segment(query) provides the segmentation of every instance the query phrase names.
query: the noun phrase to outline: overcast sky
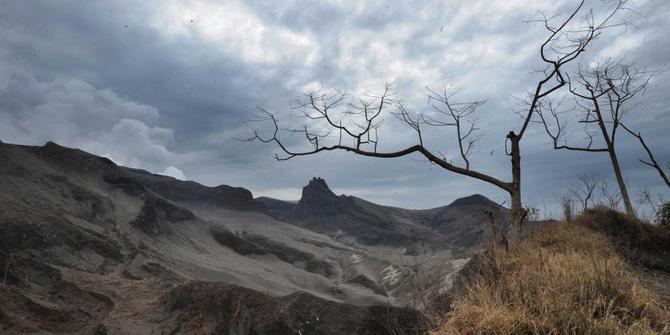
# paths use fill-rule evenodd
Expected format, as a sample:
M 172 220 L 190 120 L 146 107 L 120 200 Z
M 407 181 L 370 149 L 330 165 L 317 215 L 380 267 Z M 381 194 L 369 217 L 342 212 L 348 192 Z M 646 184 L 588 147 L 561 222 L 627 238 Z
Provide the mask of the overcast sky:
M 201 1 L 0 1 L 0 141 L 40 146 L 49 140 L 109 157 L 117 163 L 212 185 L 223 184 L 247 187 L 255 194 L 297 200 L 302 186 L 313 176 L 322 176 L 337 193 L 352 194 L 378 203 L 413 208 L 427 208 L 443 205 L 461 196 L 479 192 L 499 201 L 506 195 L 482 182 L 446 172 L 414 156 L 391 160 L 356 157 L 346 153 L 329 153 L 279 162 L 272 159 L 277 147 L 235 140 L 244 134 L 258 106 L 284 115 L 283 122 L 301 122 L 290 116 L 289 100 L 312 88 L 345 89 L 352 94 L 379 91 L 385 82 L 396 81 L 396 92 L 417 112 L 426 108 L 425 86 L 440 88 L 446 82 L 459 91 L 457 98 L 464 100 L 487 100 L 480 113 L 483 136 L 472 157 L 472 168 L 509 180 L 509 161 L 504 148 L 504 134 L 519 127 L 517 100 L 539 80 L 539 46 L 546 33 L 542 25 L 526 22 L 538 18 L 538 12 L 565 14 L 578 3 L 574 0 L 356 1 Z M 609 58 L 664 72 L 653 78 L 646 93 L 626 117 L 630 125 L 644 132 L 661 162 L 670 162 L 670 77 L 667 63 L 670 53 L 670 1 L 636 0 L 620 18 L 634 24 L 626 28 L 606 31 L 587 51 L 579 63 L 586 65 Z M 613 181 L 607 155 L 553 151 L 541 128 L 533 124 L 522 145 L 525 202 L 556 212 L 556 200 L 566 193 L 579 174 L 596 174 L 605 180 Z M 644 154 L 638 144 L 622 133 L 618 147 L 624 174 L 635 199 L 643 188 L 657 194 L 664 191 L 655 172 L 636 161 Z M 389 118 L 380 131 L 383 148 L 391 149 L 416 143 L 416 135 Z M 431 134 L 428 146 L 459 163 L 453 149 L 453 133 Z M 572 139 L 576 145 L 585 137 L 575 127 Z

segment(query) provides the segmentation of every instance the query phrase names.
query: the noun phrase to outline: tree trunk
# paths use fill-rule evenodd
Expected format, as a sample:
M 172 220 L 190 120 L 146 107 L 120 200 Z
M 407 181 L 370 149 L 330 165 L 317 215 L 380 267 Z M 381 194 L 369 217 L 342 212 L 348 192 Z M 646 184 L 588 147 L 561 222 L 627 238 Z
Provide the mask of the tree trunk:
M 620 191 L 626 210 L 627 214 L 634 217 L 635 215 L 634 208 L 631 203 L 623 177 L 618 160 L 613 143 L 608 143 L 608 150 L 617 181 Z
M 512 181 L 512 189 L 510 193 L 512 203 L 511 206 L 511 220 L 506 233 L 508 242 L 512 244 L 516 243 L 519 239 L 522 225 L 525 218 L 525 211 L 522 206 L 521 195 L 521 167 L 520 144 L 520 139 L 514 132 L 510 132 L 507 136 L 511 143 Z
M 616 128 L 614 128 L 611 139 L 604 121 L 597 99 L 594 98 L 595 111 L 597 118 L 598 124 L 602 133 L 611 161 L 623 201 L 627 212 L 630 216 L 635 217 L 635 212 L 630 200 L 617 157 L 615 149 L 615 138 L 614 136 Z

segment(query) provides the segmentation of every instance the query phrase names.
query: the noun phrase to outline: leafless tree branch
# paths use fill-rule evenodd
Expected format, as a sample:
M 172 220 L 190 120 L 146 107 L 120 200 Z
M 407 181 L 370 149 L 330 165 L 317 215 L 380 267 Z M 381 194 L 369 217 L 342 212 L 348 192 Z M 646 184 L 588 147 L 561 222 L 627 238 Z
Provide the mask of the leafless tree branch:
M 259 141 L 265 143 L 275 143 L 284 154 L 283 156 L 275 155 L 276 160 L 286 160 L 299 156 L 306 156 L 325 151 L 343 150 L 364 156 L 383 158 L 392 158 L 404 156 L 414 153 L 419 153 L 430 161 L 452 172 L 472 177 L 490 183 L 507 191 L 511 191 L 511 185 L 494 177 L 470 169 L 468 164 L 465 168 L 455 165 L 430 151 L 423 143 L 422 134 L 422 126 L 424 119 L 420 114 L 413 115 L 400 103 L 395 105 L 399 108 L 394 114 L 418 133 L 419 143 L 400 150 L 388 152 L 381 152 L 377 150 L 377 129 L 374 125 L 374 121 L 388 108 L 394 99 L 388 95 L 391 89 L 390 85 L 386 85 L 383 93 L 375 96 L 378 102 L 367 105 L 360 105 L 349 115 L 363 115 L 366 123 L 358 124 L 360 131 L 345 127 L 339 120 L 335 120 L 330 110 L 344 100 L 339 97 L 320 95 L 316 99 L 314 94 L 307 94 L 307 102 L 296 106 L 311 120 L 325 120 L 330 127 L 339 132 L 340 140 L 338 144 L 332 145 L 324 145 L 322 139 L 326 137 L 329 132 L 320 134 L 305 127 L 297 129 L 287 129 L 291 133 L 303 133 L 313 148 L 306 150 L 292 150 L 281 137 L 280 132 L 281 128 L 276 115 L 260 108 L 261 116 L 254 121 L 269 121 L 272 126 L 272 136 L 262 136 L 258 129 L 252 128 L 252 135 L 244 140 L 249 141 Z M 468 140 L 474 130 L 468 128 L 464 134 L 460 134 L 460 143 L 467 143 L 463 148 L 463 154 L 467 156 L 473 145 L 463 141 Z M 353 139 L 353 145 L 342 144 L 343 138 Z M 373 110 L 370 106 L 375 106 Z
M 649 162 L 642 159 L 639 159 L 640 162 L 655 169 L 658 173 L 661 178 L 670 189 L 670 180 L 663 169 L 663 167 L 659 164 L 651 150 L 644 140 L 643 136 L 640 132 L 636 132 L 632 130 L 624 124 L 620 123 L 621 127 L 631 135 L 638 139 L 638 140 L 646 152 L 649 158 Z

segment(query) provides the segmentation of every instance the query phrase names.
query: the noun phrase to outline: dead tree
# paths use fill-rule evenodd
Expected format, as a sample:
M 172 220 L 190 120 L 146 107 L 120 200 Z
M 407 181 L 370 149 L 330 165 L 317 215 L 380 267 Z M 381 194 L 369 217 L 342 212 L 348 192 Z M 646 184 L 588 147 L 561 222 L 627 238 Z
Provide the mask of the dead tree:
M 552 141 L 554 149 L 608 154 L 625 208 L 629 215 L 634 216 L 634 209 L 624 180 L 616 150 L 616 136 L 625 116 L 629 110 L 629 102 L 637 95 L 643 93 L 650 79 L 650 75 L 646 72 L 634 69 L 631 66 L 608 61 L 588 70 L 578 69 L 575 78 L 568 77 L 568 88 L 574 102 L 565 109 L 565 99 L 558 101 L 544 101 L 537 105 L 536 112 L 539 122 L 543 124 L 545 131 Z M 576 117 L 578 123 L 583 125 L 586 136 L 586 143 L 579 145 L 568 144 L 566 127 L 569 123 L 564 119 L 566 115 Z
M 582 207 L 582 213 L 588 209 L 590 201 L 591 203 L 595 196 L 595 192 L 600 182 L 596 176 L 590 175 L 578 175 L 578 181 L 575 187 L 571 189 L 571 193 L 580 203 Z
M 252 128 L 252 135 L 247 139 L 276 144 L 283 153 L 274 157 L 279 161 L 329 151 L 341 150 L 368 157 L 395 158 L 417 153 L 445 170 L 491 184 L 508 193 L 511 199 L 511 224 L 506 228 L 505 235 L 508 240 L 515 240 L 527 215 L 522 205 L 521 164 L 521 144 L 539 103 L 568 83 L 563 70 L 566 65 L 576 60 L 586 49 L 588 45 L 606 29 L 613 26 L 610 21 L 624 7 L 626 0 L 610 1 L 607 14 L 596 20 L 593 10 L 586 9 L 583 0 L 567 17 L 545 16 L 538 20 L 548 32 L 548 36 L 539 47 L 539 55 L 545 66 L 540 79 L 535 85 L 528 101 L 528 108 L 521 112 L 522 124 L 517 131 L 509 131 L 506 137 L 506 152 L 511 158 L 511 181 L 498 178 L 473 169 L 469 157 L 476 140 L 477 121 L 474 115 L 483 102 L 459 102 L 446 90 L 440 92 L 428 90 L 432 113 L 411 112 L 395 95 L 388 83 L 380 94 L 369 94 L 357 100 L 352 100 L 344 91 L 331 94 L 319 91 L 309 92 L 294 102 L 293 107 L 310 124 L 286 129 L 279 126 L 278 114 L 261 109 L 261 115 L 256 121 L 269 122 L 272 127 L 271 135 L 262 135 L 260 129 Z M 402 149 L 393 151 L 380 150 L 378 131 L 383 116 L 390 109 L 396 110 L 392 113 L 416 134 L 417 142 Z M 455 163 L 440 152 L 429 148 L 424 130 L 428 127 L 450 127 L 456 130 L 455 143 L 458 147 L 461 163 Z M 292 149 L 281 133 L 301 134 L 311 147 L 303 150 Z
M 639 159 L 640 162 L 655 169 L 659 175 L 666 185 L 670 188 L 670 180 L 663 169 L 663 167 L 659 164 L 651 150 L 644 140 L 643 136 L 640 132 L 636 132 L 632 130 L 628 127 L 625 124 L 621 123 L 621 127 L 638 140 L 644 149 L 648 156 L 649 160 Z
M 619 207 L 619 205 L 621 201 L 621 194 L 617 192 L 612 192 L 609 188 L 608 183 L 602 181 L 601 185 L 600 190 L 603 197 L 605 201 L 605 205 L 607 206 L 612 210 L 616 211 Z

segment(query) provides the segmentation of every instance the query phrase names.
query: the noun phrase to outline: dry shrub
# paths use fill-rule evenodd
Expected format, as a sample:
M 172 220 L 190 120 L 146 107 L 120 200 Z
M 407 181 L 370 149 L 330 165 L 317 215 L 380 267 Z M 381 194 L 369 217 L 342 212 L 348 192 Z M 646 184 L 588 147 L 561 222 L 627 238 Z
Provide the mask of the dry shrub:
M 582 225 L 561 224 L 537 231 L 506 253 L 498 253 L 495 259 L 488 259 L 477 276 L 469 281 L 466 293 L 455 301 L 453 308 L 435 334 L 651 334 L 670 334 L 670 314 L 659 304 L 656 296 L 642 286 L 622 257 L 618 255 L 607 236 Z
M 662 204 L 660 209 L 658 211 L 656 220 L 658 225 L 663 228 L 667 230 L 670 230 L 670 202 L 665 202 L 667 203 Z

